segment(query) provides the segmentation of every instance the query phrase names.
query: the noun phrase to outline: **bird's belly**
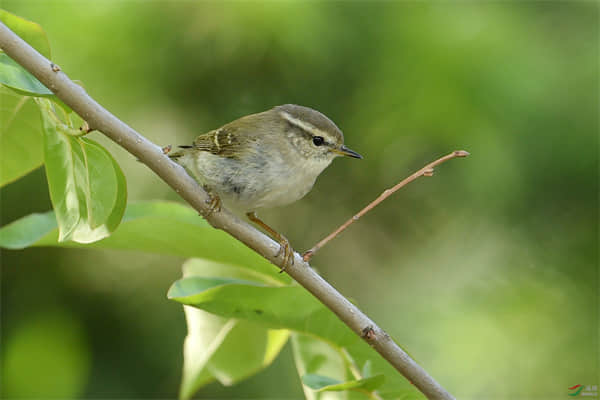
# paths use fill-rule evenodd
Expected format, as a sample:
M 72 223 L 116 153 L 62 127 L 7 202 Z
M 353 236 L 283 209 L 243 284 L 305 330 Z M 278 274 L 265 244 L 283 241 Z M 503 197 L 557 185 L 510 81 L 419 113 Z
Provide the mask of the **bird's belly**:
M 286 205 L 298 200 L 308 193 L 314 184 L 315 179 L 310 180 L 300 179 L 280 169 L 262 169 L 247 173 L 242 173 L 231 175 L 230 179 L 226 179 L 222 182 L 218 184 L 217 192 L 222 192 L 225 203 L 236 209 L 247 211 Z M 246 179 L 247 176 L 253 176 L 255 179 Z
M 256 196 L 254 203 L 256 209 L 273 207 L 287 205 L 300 199 L 310 191 L 314 183 L 314 179 L 310 182 L 300 182 L 295 179 L 284 179 L 276 185 L 271 184 L 259 191 L 260 195 Z
M 202 152 L 200 157 L 215 157 L 210 163 L 203 160 L 197 160 L 196 167 L 203 183 L 220 196 L 226 206 L 242 212 L 285 205 L 300 199 L 310 191 L 318 175 L 324 167 L 314 171 L 291 164 L 276 156 L 267 160 L 263 157 L 248 157 L 241 161 L 236 159 L 218 157 Z

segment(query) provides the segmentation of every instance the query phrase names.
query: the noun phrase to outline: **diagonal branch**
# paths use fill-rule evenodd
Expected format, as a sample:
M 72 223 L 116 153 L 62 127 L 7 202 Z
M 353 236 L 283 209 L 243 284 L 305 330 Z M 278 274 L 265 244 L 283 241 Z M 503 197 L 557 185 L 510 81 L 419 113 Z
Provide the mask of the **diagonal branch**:
M 0 23 L 0 47 L 3 51 L 35 76 L 60 99 L 84 119 L 90 126 L 106 135 L 150 168 L 196 210 L 203 215 L 208 211 L 208 195 L 180 166 L 171 161 L 158 146 L 149 141 L 104 108 L 89 96 L 82 87 L 76 84 L 62 71 L 11 31 L 4 24 Z M 349 327 L 366 341 L 423 393 L 430 399 L 455 399 L 392 340 L 389 335 L 315 272 L 302 258 L 299 254 L 294 253 L 295 264 L 286 268 L 286 272 L 336 314 Z M 208 222 L 216 228 L 224 230 L 280 268 L 283 264 L 282 258 L 274 256 L 279 247 L 277 243 L 224 209 L 207 217 Z

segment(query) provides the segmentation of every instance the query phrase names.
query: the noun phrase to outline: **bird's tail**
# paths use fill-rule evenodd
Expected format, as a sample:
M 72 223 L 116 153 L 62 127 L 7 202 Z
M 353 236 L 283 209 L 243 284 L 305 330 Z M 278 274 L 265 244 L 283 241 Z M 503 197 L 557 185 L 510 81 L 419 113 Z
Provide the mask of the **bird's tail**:
M 163 152 L 170 158 L 174 160 L 184 155 L 186 150 L 191 148 L 194 146 L 188 145 L 183 145 L 177 146 L 181 149 L 180 150 L 173 152 L 171 152 L 172 147 L 173 146 L 169 145 L 162 148 Z

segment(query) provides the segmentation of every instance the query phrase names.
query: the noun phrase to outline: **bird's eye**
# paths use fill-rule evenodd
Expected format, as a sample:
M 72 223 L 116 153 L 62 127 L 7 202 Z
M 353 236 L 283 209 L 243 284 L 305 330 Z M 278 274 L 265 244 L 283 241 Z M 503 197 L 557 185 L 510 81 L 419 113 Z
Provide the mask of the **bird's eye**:
M 320 146 L 325 142 L 323 137 L 319 136 L 314 136 L 313 138 L 313 142 L 315 146 Z

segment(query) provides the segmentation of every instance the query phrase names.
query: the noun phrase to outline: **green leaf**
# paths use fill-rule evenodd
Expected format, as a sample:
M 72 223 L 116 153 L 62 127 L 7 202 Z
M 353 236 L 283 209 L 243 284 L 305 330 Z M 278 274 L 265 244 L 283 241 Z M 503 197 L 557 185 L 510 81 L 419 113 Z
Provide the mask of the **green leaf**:
M 23 95 L 38 96 L 53 96 L 52 92 L 30 73 L 13 60 L 4 52 L 0 51 L 0 83 L 14 90 Z M 4 10 L 0 10 L 0 20 L 15 33 L 48 59 L 51 58 L 49 42 L 45 33 L 39 24 L 24 19 L 8 12 Z
M 185 307 L 185 311 L 188 328 L 188 334 L 184 343 L 184 365 L 180 395 L 180 399 L 188 399 L 201 387 L 216 379 L 222 384 L 228 386 L 236 383 L 256 373 L 272 363 L 289 337 L 289 331 L 268 329 L 262 326 L 247 321 L 223 318 L 191 307 Z
M 0 84 L 22 96 L 42 97 L 46 97 L 51 99 L 59 105 L 69 114 L 73 111 L 59 99 L 43 84 L 34 76 L 0 49 Z M 48 59 L 51 58 L 49 43 L 46 34 L 39 24 L 24 19 L 0 9 L 0 21 L 4 22 L 10 29 L 27 42 L 35 49 Z
M 316 334 L 320 337 L 343 346 L 355 340 L 355 335 L 331 311 L 326 308 L 303 288 L 295 285 L 281 286 L 266 286 L 261 283 L 246 283 L 235 279 L 192 276 L 176 281 L 171 287 L 168 293 L 168 297 L 183 304 L 195 306 L 209 312 L 226 317 L 239 318 L 265 324 L 274 328 L 285 328 L 300 332 Z
M 50 226 L 43 222 L 56 217 L 52 211 L 46 213 L 44 221 L 28 216 L 0 228 L 0 247 L 17 249 L 34 246 L 50 246 L 123 250 L 133 250 L 186 257 L 199 257 L 233 265 L 215 271 L 215 275 L 227 270 L 226 276 L 246 276 L 248 280 L 255 280 L 257 276 L 269 276 L 271 284 L 291 282 L 288 275 L 278 273 L 279 269 L 250 249 L 224 232 L 213 228 L 192 208 L 173 202 L 153 201 L 155 202 L 128 203 L 122 222 L 112 235 L 100 241 L 84 245 L 74 242 L 58 242 L 58 230 L 56 225 Z
M 362 369 L 361 371 L 361 375 L 365 378 L 367 378 L 373 376 L 372 369 L 371 361 L 369 360 L 367 360 L 364 364 Z
M 307 374 L 302 377 L 302 383 L 316 391 L 334 391 L 357 390 L 370 392 L 375 390 L 383 384 L 385 380 L 385 376 L 383 374 L 379 374 L 372 377 L 356 380 L 352 380 L 341 382 L 338 380 L 330 377 L 314 374 Z
M 276 329 L 288 329 L 294 332 L 310 335 L 325 342 L 339 352 L 347 351 L 357 365 L 363 365 L 367 360 L 371 360 L 371 370 L 374 376 L 383 375 L 395 377 L 382 385 L 382 390 L 389 393 L 421 396 L 418 392 L 406 379 L 399 377 L 397 372 L 358 336 L 339 320 L 336 315 L 319 302 L 303 288 L 294 285 L 278 286 L 268 286 L 264 283 L 242 283 L 239 279 L 227 278 L 219 275 L 210 277 L 200 277 L 196 276 L 186 277 L 174 283 L 169 292 L 169 298 L 184 304 L 193 306 L 203 310 L 223 317 L 241 319 L 261 324 L 266 327 Z M 370 385 L 379 385 L 379 378 L 365 382 L 351 383 L 362 390 Z
M 119 190 L 126 190 L 125 178 L 117 163 L 112 157 L 109 152 L 98 144 L 86 138 L 78 139 L 86 165 L 84 170 L 87 174 L 86 180 L 85 193 L 86 203 L 89 204 L 88 223 L 94 229 L 104 224 L 113 213 L 117 200 L 121 200 L 118 216 L 116 220 L 117 225 L 120 220 L 125 209 L 126 203 L 126 196 Z M 110 173 L 117 170 L 121 173 Z M 124 178 L 119 182 L 119 177 Z
M 51 58 L 50 47 L 46 33 L 40 25 L 36 23 L 15 15 L 7 11 L 0 9 L 0 21 L 4 24 L 20 37 L 44 56 L 49 59 Z
M 334 385 L 340 383 L 341 381 L 337 379 L 332 378 L 325 376 L 314 374 L 307 374 L 302 376 L 302 380 L 303 384 L 314 390 L 318 390 L 329 385 Z
M 0 51 L 0 83 L 12 89 L 18 93 L 23 95 L 34 96 L 43 96 L 41 97 L 53 96 L 52 92 L 35 77 L 7 55 Z
M 307 375 L 316 374 L 330 377 L 338 382 L 345 381 L 348 376 L 348 369 L 345 364 L 344 359 L 339 349 L 311 335 L 297 333 L 293 333 L 291 339 L 294 358 L 299 377 L 303 377 Z M 344 400 L 348 397 L 346 393 L 329 393 L 324 395 L 311 389 L 307 385 L 303 386 L 306 400 L 319 400 L 323 399 L 330 400 L 335 399 Z
M 42 165 L 43 161 L 43 139 L 38 106 L 29 98 L 17 95 L 6 89 L 0 88 L 0 134 L 0 187 L 16 180 Z
M 106 237 L 118 226 L 126 206 L 126 186 L 124 176 L 119 166 L 108 152 L 98 144 L 88 139 L 77 137 L 78 131 L 62 122 L 49 100 L 38 99 L 37 102 L 41 109 L 44 129 L 44 152 L 46 172 L 51 198 L 58 222 L 60 242 L 70 240 L 82 243 L 90 243 Z
M 42 214 L 31 214 L 13 223 L 3 226 L 0 230 L 0 246 L 7 249 L 22 249 L 29 246 L 33 243 L 39 240 L 50 232 L 55 231 L 57 227 L 56 219 L 53 212 L 49 212 Z
M 260 325 L 246 321 L 220 317 L 195 308 L 184 306 L 188 329 L 188 334 L 184 343 L 184 367 L 180 395 L 180 399 L 188 399 L 203 385 L 215 379 L 225 385 L 231 385 L 257 372 L 270 364 L 279 353 L 289 337 L 289 331 L 268 329 Z M 244 279 L 251 278 L 249 274 L 241 268 L 236 272 L 224 265 L 200 260 L 189 260 L 184 266 L 184 276 L 211 275 L 218 271 Z M 267 282 L 273 281 L 268 275 L 253 274 L 255 280 Z
M 114 171 L 116 180 L 116 185 L 115 202 L 105 221 L 106 226 L 109 232 L 114 232 L 122 221 L 124 213 L 127 207 L 127 185 L 125 176 L 116 160 L 114 158 L 108 151 L 98 144 L 82 137 L 82 142 L 87 143 L 89 148 L 96 147 L 106 155 L 112 165 L 112 170 Z M 99 190 L 103 191 L 105 187 L 101 187 Z M 111 171 L 109 168 L 107 172 Z

